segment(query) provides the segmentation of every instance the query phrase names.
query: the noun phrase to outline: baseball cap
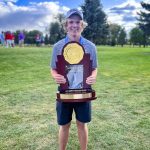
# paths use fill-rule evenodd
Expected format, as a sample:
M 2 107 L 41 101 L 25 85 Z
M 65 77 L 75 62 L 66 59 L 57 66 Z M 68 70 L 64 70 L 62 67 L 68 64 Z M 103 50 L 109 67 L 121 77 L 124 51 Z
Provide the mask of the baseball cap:
M 66 19 L 72 16 L 73 15 L 78 15 L 81 19 L 82 21 L 83 19 L 83 13 L 77 9 L 75 7 L 74 9 L 70 9 L 67 13 L 66 15 Z

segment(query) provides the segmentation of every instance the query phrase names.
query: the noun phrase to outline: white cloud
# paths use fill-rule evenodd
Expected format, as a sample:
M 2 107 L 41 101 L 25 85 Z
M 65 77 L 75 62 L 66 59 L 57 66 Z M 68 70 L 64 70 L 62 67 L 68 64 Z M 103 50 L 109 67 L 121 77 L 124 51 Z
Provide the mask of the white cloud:
M 62 10 L 66 12 L 69 11 L 70 8 L 66 7 L 67 6 L 62 6 Z
M 0 4 L 0 31 L 2 30 L 4 31 L 9 30 L 14 31 L 19 29 L 20 30 L 24 29 L 27 30 L 31 30 L 36 29 L 41 31 L 45 31 L 45 29 L 50 23 L 50 22 L 54 21 L 55 16 L 59 13 L 65 13 L 69 8 L 64 6 L 60 6 L 58 2 L 48 2 L 34 3 L 30 3 L 30 5 L 26 6 L 18 6 L 14 4 L 16 3 L 12 3 L 12 1 L 15 2 L 14 0 L 10 0 L 10 1 L 6 3 L 2 2 Z
M 134 0 L 126 0 L 125 2 L 115 7 L 120 8 L 125 8 L 131 6 L 135 6 L 133 7 L 140 8 L 141 7 L 140 3 L 139 3 Z
M 60 5 L 59 2 L 42 2 L 38 3 L 34 2 L 30 2 L 29 6 L 18 6 L 14 3 L 18 1 L 16 0 L 3 0 L 1 1 L 0 2 L 0 31 L 5 30 L 3 31 L 9 30 L 13 31 L 19 29 L 23 29 L 30 30 L 37 29 L 41 31 L 45 31 L 46 25 L 47 27 L 50 23 L 50 22 L 54 21 L 55 16 L 59 13 L 64 13 L 69 10 L 69 8 L 65 6 Z M 127 31 L 128 31 L 135 26 L 137 14 L 142 8 L 140 3 L 136 2 L 136 0 L 126 0 L 125 2 L 119 5 L 113 6 L 112 8 L 105 10 L 105 11 L 108 16 L 108 21 L 113 23 L 117 23 L 125 27 Z M 145 0 L 146 3 L 150 0 Z
M 119 5 L 113 6 L 113 7 L 106 10 L 106 12 L 108 15 L 108 21 L 112 23 L 116 23 L 124 27 L 125 27 L 126 31 L 128 32 L 134 27 L 135 27 L 137 22 L 136 17 L 138 16 L 137 13 L 138 12 L 142 9 L 141 5 L 140 3 L 135 1 L 136 0 L 126 0 L 126 1 Z
M 148 3 L 150 4 L 150 1 L 148 0 L 143 0 L 143 2 Z

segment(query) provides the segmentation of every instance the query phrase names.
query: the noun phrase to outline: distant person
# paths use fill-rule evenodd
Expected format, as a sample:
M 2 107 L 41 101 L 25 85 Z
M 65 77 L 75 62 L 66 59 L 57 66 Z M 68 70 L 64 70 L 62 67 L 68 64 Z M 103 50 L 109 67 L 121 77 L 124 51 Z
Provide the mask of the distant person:
M 2 31 L 0 35 L 0 39 L 2 46 L 5 46 L 5 33 Z
M 6 47 L 7 48 L 12 47 L 12 36 L 10 31 L 8 31 L 5 33 Z
M 12 41 L 11 42 L 13 48 L 15 45 L 15 38 L 14 33 L 11 34 L 12 38 Z
M 41 38 L 41 45 L 44 46 L 45 38 L 42 33 Z
M 25 36 L 23 32 L 21 30 L 18 36 L 19 42 L 19 46 L 22 47 L 24 46 L 24 42 Z
M 41 38 L 40 34 L 37 34 L 35 38 L 36 44 L 36 46 L 40 46 L 41 42 Z

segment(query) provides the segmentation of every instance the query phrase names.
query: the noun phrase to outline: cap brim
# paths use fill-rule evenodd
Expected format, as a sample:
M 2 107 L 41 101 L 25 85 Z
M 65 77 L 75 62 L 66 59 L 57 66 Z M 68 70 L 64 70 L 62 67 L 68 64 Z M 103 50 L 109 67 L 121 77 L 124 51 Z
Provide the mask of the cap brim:
M 84 19 L 82 17 L 79 13 L 76 12 L 72 13 L 68 16 L 66 17 L 69 18 L 74 15 L 78 15 L 82 21 Z

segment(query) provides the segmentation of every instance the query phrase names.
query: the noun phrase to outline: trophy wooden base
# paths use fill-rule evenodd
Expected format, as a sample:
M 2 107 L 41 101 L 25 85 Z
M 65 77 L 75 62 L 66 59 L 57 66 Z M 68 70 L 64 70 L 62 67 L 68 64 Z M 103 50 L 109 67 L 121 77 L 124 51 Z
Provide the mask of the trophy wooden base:
M 77 90 L 69 90 L 71 91 L 67 91 L 64 93 L 57 92 L 57 101 L 66 102 L 85 102 L 89 101 L 94 100 L 98 97 L 95 96 L 95 92 L 94 90 L 90 91 L 86 92 L 88 91 L 85 91 L 81 90 L 83 91 Z

